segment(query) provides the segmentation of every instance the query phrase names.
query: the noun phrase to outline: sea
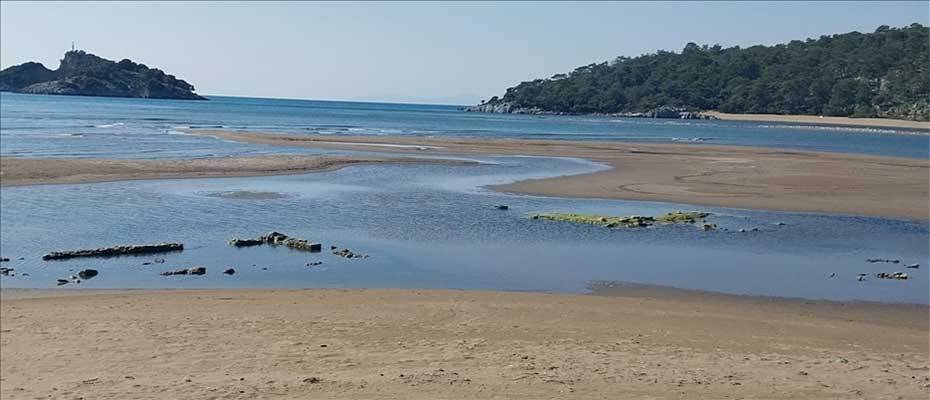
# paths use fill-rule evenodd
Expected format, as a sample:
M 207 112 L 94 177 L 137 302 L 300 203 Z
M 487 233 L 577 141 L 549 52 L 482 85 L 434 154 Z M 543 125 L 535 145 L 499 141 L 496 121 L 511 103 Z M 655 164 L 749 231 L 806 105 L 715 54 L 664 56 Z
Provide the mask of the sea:
M 782 212 L 651 202 L 530 196 L 495 192 L 487 186 L 523 180 L 594 172 L 608 167 L 588 160 L 557 157 L 469 155 L 475 165 L 359 165 L 328 172 L 266 177 L 154 180 L 0 188 L 0 256 L 11 259 L 1 266 L 14 270 L 0 278 L 1 288 L 51 288 L 86 267 L 98 270 L 99 276 L 60 288 L 433 288 L 586 293 L 596 281 L 643 284 L 746 295 L 854 301 L 930 304 L 930 228 L 927 221 L 816 213 Z M 776 123 L 466 113 L 461 106 L 270 99 L 210 96 L 208 101 L 193 101 L 33 95 L 0 93 L 0 157 L 180 159 L 275 154 L 369 155 L 377 153 L 247 144 L 185 133 L 197 128 L 298 134 L 498 138 L 736 145 L 930 159 L 930 136 L 923 130 L 819 126 Z M 535 213 L 570 212 L 616 215 L 656 215 L 675 210 L 704 210 L 719 229 L 707 232 L 692 225 L 660 225 L 639 229 L 614 229 L 529 218 Z M 51 251 L 161 242 L 184 242 L 185 251 L 165 255 L 44 261 L 41 256 Z M 235 248 L 227 243 L 232 238 L 256 237 L 273 230 L 324 244 L 322 253 L 308 253 L 270 246 Z M 209 273 L 201 276 L 161 276 L 161 272 L 204 265 Z M 906 271 L 908 280 L 877 279 L 874 273 Z M 346 248 L 363 257 L 346 258 L 331 253 L 331 247 Z M 234 275 L 220 273 L 232 267 Z

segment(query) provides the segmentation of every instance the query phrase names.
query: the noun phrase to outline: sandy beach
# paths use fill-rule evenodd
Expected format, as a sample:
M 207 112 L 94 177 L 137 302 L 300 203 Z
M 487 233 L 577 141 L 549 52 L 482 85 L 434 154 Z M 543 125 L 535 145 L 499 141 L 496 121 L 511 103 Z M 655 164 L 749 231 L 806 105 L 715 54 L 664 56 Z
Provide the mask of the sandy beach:
M 835 153 L 813 152 L 734 146 L 623 143 L 619 142 L 451 139 L 447 138 L 340 136 L 336 142 L 332 136 L 291 135 L 206 131 L 199 132 L 230 140 L 284 146 L 300 146 L 345 149 L 359 149 L 374 143 L 415 147 L 379 147 L 379 151 L 424 154 L 486 154 L 554 156 L 584 158 L 610 165 L 612 169 L 596 173 L 520 182 L 496 188 L 504 191 L 549 196 L 678 202 L 689 204 L 772 210 L 821 212 L 918 219 L 930 219 L 930 181 L 930 163 L 924 160 Z
M 930 219 L 930 163 L 924 160 L 835 153 L 812 152 L 733 146 L 522 140 L 457 139 L 389 136 L 340 136 L 336 141 L 332 136 L 296 135 L 206 131 L 192 131 L 229 140 L 283 146 L 294 146 L 443 156 L 484 154 L 557 156 L 588 159 L 609 165 L 612 169 L 595 173 L 518 182 L 494 188 L 501 191 L 548 196 L 659 201 L 713 206 L 790 211 L 806 211 L 917 219 Z M 287 174 L 326 171 L 351 165 L 381 163 L 424 163 L 469 164 L 462 160 L 392 157 L 264 156 L 171 160 L 36 159 L 0 157 L 0 184 L 7 186 L 58 183 L 76 183 L 139 179 L 222 177 Z
M 128 180 L 260 176 L 329 171 L 352 165 L 387 163 L 437 163 L 463 165 L 468 163 L 463 161 L 396 157 L 367 157 L 363 158 L 316 156 L 280 156 L 207 158 L 180 160 L 125 160 L 103 159 L 49 159 L 0 157 L 0 186 L 13 186 L 47 184 L 103 182 Z
M 822 116 L 800 115 L 758 114 L 738 114 L 724 113 L 716 111 L 706 111 L 702 113 L 722 120 L 735 121 L 777 122 L 781 123 L 804 124 L 882 128 L 897 128 L 916 129 L 926 131 L 930 131 L 930 122 L 924 121 L 914 121 L 897 119 L 879 118 L 857 118 Z
M 122 399 L 127 398 L 402 398 L 406 399 L 465 398 L 633 398 L 926 399 L 930 388 L 928 365 L 928 314 L 926 306 L 855 304 L 765 299 L 675 291 L 667 293 L 646 289 L 613 292 L 611 296 L 420 290 L 353 290 L 91 291 L 4 291 L 0 317 L 1 397 L 5 399 L 64 398 Z

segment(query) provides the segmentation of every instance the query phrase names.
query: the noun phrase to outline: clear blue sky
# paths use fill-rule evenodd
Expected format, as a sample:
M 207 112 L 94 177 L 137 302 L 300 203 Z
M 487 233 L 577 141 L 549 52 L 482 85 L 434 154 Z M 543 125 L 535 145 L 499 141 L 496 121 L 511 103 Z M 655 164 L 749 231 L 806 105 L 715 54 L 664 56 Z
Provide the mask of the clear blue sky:
M 915 22 L 930 25 L 928 2 L 839 2 L 595 3 L 270 3 L 110 3 L 18 3 L 0 2 L 0 64 L 3 68 L 34 59 L 54 69 L 73 39 L 80 48 L 110 59 L 127 58 L 160 68 L 196 85 L 198 93 L 268 97 L 469 103 L 498 94 L 520 81 L 566 72 L 584 64 L 609 60 L 620 55 L 633 56 L 659 49 L 678 51 L 687 43 L 737 45 L 770 44 L 856 30 L 871 33 L 878 25 L 903 26 Z

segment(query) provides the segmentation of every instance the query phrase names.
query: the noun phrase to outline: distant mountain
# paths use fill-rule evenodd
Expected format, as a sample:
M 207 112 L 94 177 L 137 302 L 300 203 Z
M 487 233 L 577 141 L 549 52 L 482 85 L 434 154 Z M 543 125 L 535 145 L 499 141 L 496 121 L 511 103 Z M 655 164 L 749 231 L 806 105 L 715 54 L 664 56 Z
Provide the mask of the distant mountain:
M 40 63 L 30 62 L 0 70 L 0 91 L 36 94 L 70 95 L 201 100 L 207 100 L 194 93 L 194 87 L 190 84 L 158 69 L 135 63 L 127 59 L 117 62 L 111 61 L 80 50 L 66 52 L 57 70 L 49 70 Z
M 620 57 L 613 61 L 579 67 L 570 73 L 524 82 L 508 89 L 502 97 L 495 97 L 467 110 L 486 112 L 515 113 L 617 114 L 635 116 L 655 116 L 665 110 L 675 110 L 667 115 L 696 115 L 685 111 L 716 110 L 733 113 L 797 114 L 854 117 L 882 117 L 926 121 L 930 118 L 930 29 L 916 23 L 904 28 L 879 27 L 874 33 L 853 32 L 770 46 L 734 47 L 726 48 L 688 43 L 680 53 L 661 51 L 632 58 Z

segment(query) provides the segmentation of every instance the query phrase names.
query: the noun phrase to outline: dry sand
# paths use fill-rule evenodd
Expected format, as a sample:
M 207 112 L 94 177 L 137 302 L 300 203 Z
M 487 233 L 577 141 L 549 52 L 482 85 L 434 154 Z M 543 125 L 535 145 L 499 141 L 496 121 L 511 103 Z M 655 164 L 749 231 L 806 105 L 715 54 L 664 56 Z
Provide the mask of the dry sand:
M 0 157 L 0 186 L 64 183 L 78 183 L 149 179 L 228 177 L 275 175 L 327 171 L 358 164 L 397 163 L 423 163 L 468 164 L 464 161 L 394 157 L 369 157 L 363 158 L 343 157 L 282 155 L 277 156 L 243 157 L 228 157 L 176 160 L 138 160 L 28 158 Z
M 802 115 L 755 114 L 733 114 L 714 111 L 707 111 L 702 114 L 711 115 L 722 120 L 735 121 L 748 121 L 771 122 L 841 126 L 852 126 L 882 128 L 896 128 L 917 129 L 926 131 L 930 129 L 930 122 L 880 118 L 856 118 Z
M 926 399 L 930 390 L 928 366 L 928 311 L 926 306 L 829 303 L 719 296 L 680 291 L 676 294 L 620 291 L 615 297 L 492 292 L 412 290 L 271 290 L 74 292 L 28 291 L 12 295 L 6 290 L 0 308 L 0 398 L 7 399 L 251 399 L 255 398 L 526 399 L 563 398 L 596 399 L 642 398 L 889 399 Z
M 611 170 L 589 174 L 519 182 L 496 188 L 504 191 L 565 197 L 598 198 L 676 202 L 691 204 L 791 211 L 808 211 L 919 219 L 930 219 L 930 163 L 926 160 L 834 153 L 810 152 L 748 147 L 677 144 L 644 144 L 615 142 L 461 139 L 413 137 L 340 137 L 336 143 L 331 136 L 290 135 L 209 131 L 201 133 L 238 141 L 286 146 L 301 146 L 346 149 L 358 148 L 360 144 L 374 143 L 425 146 L 421 149 L 383 147 L 380 151 L 425 154 L 514 154 L 576 157 L 598 161 L 613 166 Z

